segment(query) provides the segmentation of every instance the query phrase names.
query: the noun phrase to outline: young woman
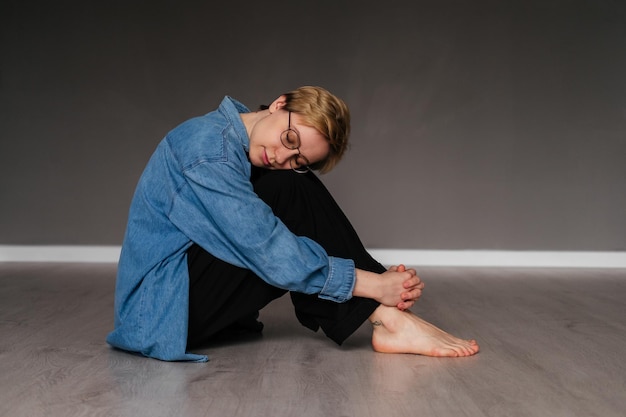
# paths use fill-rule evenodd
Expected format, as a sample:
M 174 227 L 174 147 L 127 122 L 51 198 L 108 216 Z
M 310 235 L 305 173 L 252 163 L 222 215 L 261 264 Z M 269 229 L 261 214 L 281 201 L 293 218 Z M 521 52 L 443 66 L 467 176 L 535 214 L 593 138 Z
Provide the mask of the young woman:
M 478 352 L 478 344 L 453 337 L 407 311 L 420 296 L 424 285 L 414 271 L 400 266 L 387 270 L 369 256 L 344 214 L 311 169 L 327 172 L 340 160 L 347 146 L 350 118 L 345 103 L 320 87 L 302 87 L 275 99 L 268 107 L 253 113 L 234 99 L 226 96 L 217 110 L 185 122 L 170 132 L 158 146 L 142 174 L 133 199 L 118 269 L 115 299 L 115 328 L 106 339 L 112 346 L 162 360 L 206 361 L 208 357 L 188 352 L 219 336 L 246 331 L 261 332 L 262 324 L 256 320 L 260 308 L 289 291 L 300 323 L 314 330 L 321 329 L 339 345 L 368 318 L 374 325 L 372 341 L 375 350 L 441 356 L 466 356 Z

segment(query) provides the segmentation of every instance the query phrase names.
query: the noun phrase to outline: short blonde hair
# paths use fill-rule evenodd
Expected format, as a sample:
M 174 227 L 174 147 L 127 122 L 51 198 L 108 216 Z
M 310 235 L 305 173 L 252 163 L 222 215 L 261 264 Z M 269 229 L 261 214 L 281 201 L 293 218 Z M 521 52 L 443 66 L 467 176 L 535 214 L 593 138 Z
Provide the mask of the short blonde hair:
M 327 139 L 330 145 L 329 155 L 322 161 L 312 164 L 311 169 L 319 170 L 323 174 L 328 172 L 334 168 L 343 156 L 348 147 L 348 141 L 350 130 L 350 114 L 346 103 L 322 87 L 312 86 L 304 86 L 284 94 L 286 101 L 284 109 L 299 114 L 303 119 L 303 124 L 315 128 Z

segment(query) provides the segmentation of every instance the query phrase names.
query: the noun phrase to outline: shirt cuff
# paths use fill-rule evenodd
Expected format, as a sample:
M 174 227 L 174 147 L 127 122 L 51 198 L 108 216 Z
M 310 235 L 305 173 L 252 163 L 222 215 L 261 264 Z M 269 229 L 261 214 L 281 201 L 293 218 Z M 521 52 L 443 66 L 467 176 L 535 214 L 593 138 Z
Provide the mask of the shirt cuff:
M 353 261 L 348 259 L 338 258 L 329 256 L 329 274 L 324 286 L 319 294 L 319 298 L 325 299 L 341 303 L 347 301 L 352 298 L 355 282 L 355 266 Z

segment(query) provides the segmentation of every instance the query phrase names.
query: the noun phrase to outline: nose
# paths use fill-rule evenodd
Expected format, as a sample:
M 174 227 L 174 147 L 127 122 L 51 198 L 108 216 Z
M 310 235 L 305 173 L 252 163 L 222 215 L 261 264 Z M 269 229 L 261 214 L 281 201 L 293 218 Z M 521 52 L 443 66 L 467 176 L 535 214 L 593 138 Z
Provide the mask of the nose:
M 276 164 L 282 167 L 289 165 L 289 160 L 295 155 L 299 154 L 299 149 L 290 149 L 283 147 L 276 151 L 275 156 L 275 160 Z

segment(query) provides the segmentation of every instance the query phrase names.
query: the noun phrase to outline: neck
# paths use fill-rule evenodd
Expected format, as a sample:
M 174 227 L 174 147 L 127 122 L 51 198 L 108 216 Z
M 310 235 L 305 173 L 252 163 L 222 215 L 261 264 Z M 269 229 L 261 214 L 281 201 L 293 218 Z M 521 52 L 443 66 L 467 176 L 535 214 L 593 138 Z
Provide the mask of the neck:
M 254 112 L 246 113 L 240 113 L 240 116 L 243 123 L 249 136 L 257 122 L 270 115 L 269 109 L 265 109 L 267 110 L 262 110 Z

